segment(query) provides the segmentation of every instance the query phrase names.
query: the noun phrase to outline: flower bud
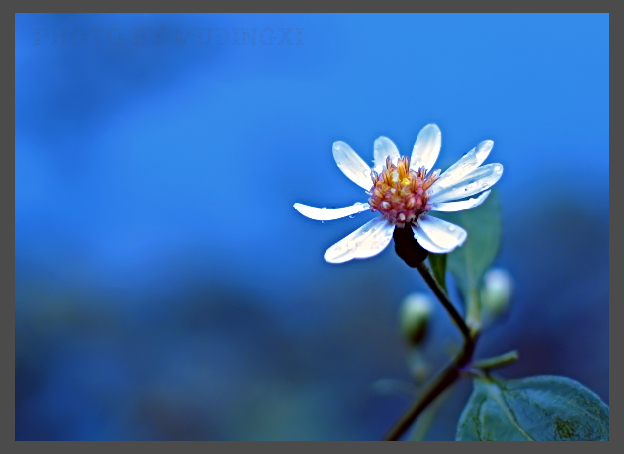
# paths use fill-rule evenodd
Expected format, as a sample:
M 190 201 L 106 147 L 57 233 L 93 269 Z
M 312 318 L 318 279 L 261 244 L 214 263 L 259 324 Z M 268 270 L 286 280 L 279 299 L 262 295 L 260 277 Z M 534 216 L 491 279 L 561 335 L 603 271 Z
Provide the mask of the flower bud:
M 481 291 L 481 303 L 483 315 L 486 317 L 486 321 L 492 322 L 501 315 L 508 309 L 512 288 L 512 281 L 510 275 L 506 270 L 499 268 L 492 268 L 485 273 L 484 280 L 484 285 Z
M 405 298 L 400 310 L 400 316 L 401 330 L 404 338 L 410 346 L 416 346 L 421 343 L 425 336 L 428 324 L 433 308 L 433 304 L 430 298 L 426 295 L 422 293 L 412 293 Z
M 423 351 L 416 348 L 410 351 L 408 355 L 408 367 L 414 380 L 416 384 L 421 385 L 425 383 L 429 377 L 431 373 L 431 368 L 426 356 Z

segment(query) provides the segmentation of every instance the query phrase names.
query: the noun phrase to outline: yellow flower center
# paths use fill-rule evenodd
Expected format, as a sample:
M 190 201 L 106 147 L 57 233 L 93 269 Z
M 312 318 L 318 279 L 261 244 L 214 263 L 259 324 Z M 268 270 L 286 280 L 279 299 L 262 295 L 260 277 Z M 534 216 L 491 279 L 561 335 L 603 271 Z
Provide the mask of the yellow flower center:
M 438 179 L 440 172 L 436 170 L 426 177 L 426 168 L 422 167 L 415 171 L 410 169 L 410 157 L 401 157 L 395 167 L 390 158 L 386 158 L 386 164 L 381 173 L 372 172 L 373 187 L 370 191 L 369 203 L 372 211 L 378 211 L 392 223 L 402 228 L 408 223 L 415 224 L 419 215 L 428 212 L 431 207 L 427 204 L 429 197 L 428 188 Z

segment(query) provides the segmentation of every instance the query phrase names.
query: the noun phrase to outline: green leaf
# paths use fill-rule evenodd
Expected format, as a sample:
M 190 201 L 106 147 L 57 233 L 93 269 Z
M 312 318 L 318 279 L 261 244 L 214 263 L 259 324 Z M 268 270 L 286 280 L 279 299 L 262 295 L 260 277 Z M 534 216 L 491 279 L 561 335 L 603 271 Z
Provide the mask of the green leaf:
M 439 412 L 448 399 L 455 387 L 452 386 L 446 389 L 442 394 L 429 405 L 425 409 L 418 418 L 407 438 L 408 441 L 423 441 L 436 419 Z
M 502 231 L 500 205 L 497 192 L 494 189 L 481 206 L 473 209 L 447 213 L 436 213 L 436 216 L 461 226 L 469 233 L 464 244 L 448 255 L 447 264 L 449 271 L 453 274 L 462 293 L 467 301 L 479 288 L 485 271 L 491 266 L 499 251 Z
M 430 253 L 428 256 L 429 261 L 434 277 L 438 283 L 443 289 L 447 293 L 445 278 L 446 269 L 447 263 L 447 254 L 436 254 Z
M 565 440 L 579 440 L 596 441 L 609 439 L 609 409 L 596 394 L 572 379 L 555 376 L 538 376 L 506 381 L 487 376 L 475 379 L 475 388 L 460 418 L 455 440 L 537 440 L 542 441 Z
M 392 396 L 405 396 L 413 400 L 417 394 L 417 388 L 413 383 L 395 379 L 379 379 L 372 384 L 372 389 L 377 393 L 381 395 Z

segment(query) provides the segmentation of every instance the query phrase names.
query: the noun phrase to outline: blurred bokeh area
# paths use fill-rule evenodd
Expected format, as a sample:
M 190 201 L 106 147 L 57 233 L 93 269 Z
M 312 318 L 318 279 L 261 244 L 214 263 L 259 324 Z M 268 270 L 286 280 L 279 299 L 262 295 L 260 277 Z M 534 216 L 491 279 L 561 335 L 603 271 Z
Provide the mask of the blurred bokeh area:
M 324 223 L 303 217 L 292 207 L 295 202 L 322 207 L 340 207 L 367 201 L 365 192 L 342 175 L 331 155 L 332 142 L 342 139 L 370 163 L 376 137 L 388 136 L 409 156 L 418 132 L 426 123 L 437 123 L 442 131 L 442 149 L 436 166 L 445 169 L 483 139 L 496 141 L 488 162 L 501 162 L 506 170 L 497 187 L 503 210 L 503 244 L 495 265 L 509 270 L 515 285 L 509 313 L 480 338 L 479 358 L 518 349 L 521 360 L 500 372 L 506 378 L 545 374 L 565 375 L 581 382 L 609 403 L 608 318 L 609 227 L 609 15 L 215 15 L 17 14 L 15 20 L 15 216 L 16 440 L 379 440 L 412 401 L 400 392 L 380 392 L 379 379 L 411 381 L 398 319 L 400 303 L 411 291 L 428 291 L 420 276 L 397 257 L 392 246 L 375 258 L 331 266 L 323 260 L 324 250 L 374 216 L 371 212 Z M 461 339 L 443 310 L 436 308 L 426 345 L 433 371 Z M 432 440 L 453 439 L 459 414 L 472 388 L 465 379 L 453 391 L 426 438 Z

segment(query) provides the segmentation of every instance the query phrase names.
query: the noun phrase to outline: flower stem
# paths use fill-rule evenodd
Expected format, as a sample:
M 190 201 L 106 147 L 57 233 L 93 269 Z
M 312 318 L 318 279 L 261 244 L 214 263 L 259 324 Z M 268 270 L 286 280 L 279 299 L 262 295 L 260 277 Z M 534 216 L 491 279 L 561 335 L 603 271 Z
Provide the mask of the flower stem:
M 494 357 L 476 361 L 472 363 L 471 368 L 478 369 L 488 371 L 492 369 L 503 367 L 514 362 L 519 359 L 518 352 L 514 350 L 504 354 Z
M 473 341 L 470 330 L 463 318 L 455 308 L 451 301 L 449 299 L 444 291 L 435 279 L 429 269 L 423 261 L 415 267 L 419 272 L 427 284 L 439 300 L 454 322 L 460 330 L 466 343 L 472 343 Z
M 467 300 L 466 323 L 470 327 L 472 332 L 479 331 L 481 327 L 481 303 L 480 296 L 478 290 L 474 289 L 470 292 Z
M 459 377 L 461 368 L 470 362 L 475 348 L 478 332 L 472 335 L 463 318 L 455 308 L 435 279 L 425 264 L 422 262 L 415 267 L 451 317 L 461 332 L 464 340 L 460 353 L 431 381 L 422 394 L 402 416 L 386 435 L 384 440 L 397 441 L 412 425 L 425 408 L 432 402 Z

